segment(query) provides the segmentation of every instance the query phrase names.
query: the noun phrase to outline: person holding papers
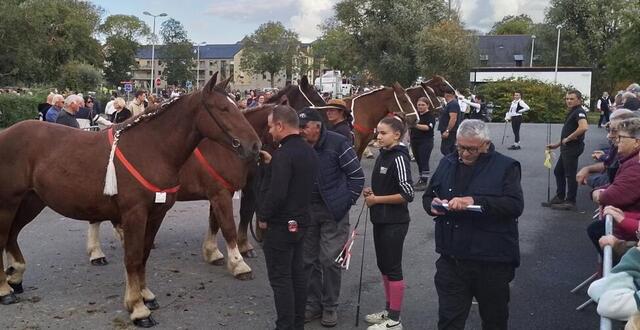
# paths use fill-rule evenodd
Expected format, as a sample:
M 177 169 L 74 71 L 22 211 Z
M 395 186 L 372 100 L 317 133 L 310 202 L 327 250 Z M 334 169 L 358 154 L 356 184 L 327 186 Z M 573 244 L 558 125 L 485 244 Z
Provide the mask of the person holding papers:
M 469 119 L 462 122 L 457 131 L 456 151 L 443 158 L 433 175 L 423 196 L 423 207 L 429 215 L 434 216 L 436 251 L 441 256 L 436 262 L 436 272 L 434 280 L 439 299 L 439 314 L 438 329 L 463 329 L 474 297 L 478 303 L 484 329 L 508 329 L 509 284 L 513 279 L 520 260 L 517 219 L 523 213 L 524 203 L 521 185 L 521 170 L 519 162 L 495 151 L 486 123 L 480 120 Z

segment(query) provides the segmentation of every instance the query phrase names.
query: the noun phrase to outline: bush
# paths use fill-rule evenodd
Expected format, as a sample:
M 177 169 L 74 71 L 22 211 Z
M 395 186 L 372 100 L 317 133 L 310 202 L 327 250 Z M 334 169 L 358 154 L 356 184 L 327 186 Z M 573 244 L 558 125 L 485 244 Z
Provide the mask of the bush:
M 59 81 L 59 85 L 61 89 L 67 88 L 75 92 L 86 91 L 94 91 L 102 81 L 102 73 L 94 67 L 88 64 L 72 62 L 67 64 L 62 68 L 61 77 Z
M 30 119 L 38 119 L 37 105 L 43 101 L 40 98 L 32 96 L 22 96 L 11 94 L 0 94 L 0 127 L 8 127 L 20 121 Z
M 525 113 L 523 117 L 525 122 L 564 122 L 566 106 L 564 102 L 564 97 L 569 88 L 558 84 L 549 84 L 537 80 L 527 79 L 516 79 L 510 78 L 487 83 L 479 86 L 476 90 L 476 94 L 484 96 L 486 102 L 492 102 L 495 106 L 493 113 L 494 121 L 501 121 L 510 107 L 514 91 L 521 91 L 523 100 L 530 106 L 531 110 Z

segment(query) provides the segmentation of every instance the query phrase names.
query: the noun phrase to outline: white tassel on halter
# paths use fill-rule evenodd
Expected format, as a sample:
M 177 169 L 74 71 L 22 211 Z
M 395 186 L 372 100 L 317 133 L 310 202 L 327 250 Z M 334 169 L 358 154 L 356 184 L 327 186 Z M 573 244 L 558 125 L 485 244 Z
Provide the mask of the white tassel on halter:
M 113 143 L 111 149 L 107 169 L 105 179 L 105 183 L 103 191 L 103 194 L 109 196 L 113 196 L 118 194 L 117 179 L 114 162 L 114 157 L 117 144 L 118 140 L 118 134 L 115 134 Z

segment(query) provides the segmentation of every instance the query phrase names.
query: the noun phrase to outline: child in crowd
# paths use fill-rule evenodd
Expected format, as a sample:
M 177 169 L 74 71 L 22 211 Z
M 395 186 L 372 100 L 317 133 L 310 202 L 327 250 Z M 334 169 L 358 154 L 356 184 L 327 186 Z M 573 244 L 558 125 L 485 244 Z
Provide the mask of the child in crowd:
M 405 285 L 403 280 L 402 267 L 402 256 L 404 240 L 408 230 L 410 218 L 407 204 L 413 200 L 414 196 L 411 175 L 408 149 L 400 143 L 406 130 L 402 121 L 394 117 L 385 117 L 377 126 L 377 140 L 381 148 L 373 170 L 371 182 L 372 186 L 364 189 L 363 194 L 366 202 L 370 209 L 377 263 L 379 269 L 382 275 L 386 300 L 386 309 L 381 312 L 367 315 L 365 319 L 369 323 L 373 324 L 367 329 L 372 330 L 380 329 L 402 329 L 400 318 L 401 307 Z

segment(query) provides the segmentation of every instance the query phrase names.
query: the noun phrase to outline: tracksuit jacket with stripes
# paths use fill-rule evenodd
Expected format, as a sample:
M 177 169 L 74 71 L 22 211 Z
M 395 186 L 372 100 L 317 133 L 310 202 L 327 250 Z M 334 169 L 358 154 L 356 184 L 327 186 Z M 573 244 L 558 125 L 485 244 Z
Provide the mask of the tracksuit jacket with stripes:
M 371 187 L 375 196 L 383 196 L 388 195 L 401 194 L 407 203 L 397 204 L 378 204 L 371 207 L 370 210 L 371 220 L 373 224 L 391 224 L 406 223 L 410 221 L 408 205 L 414 198 L 413 182 L 411 176 L 409 154 L 407 147 L 401 144 L 395 146 L 390 149 L 380 149 L 380 154 L 376 160 L 372 175 Z

